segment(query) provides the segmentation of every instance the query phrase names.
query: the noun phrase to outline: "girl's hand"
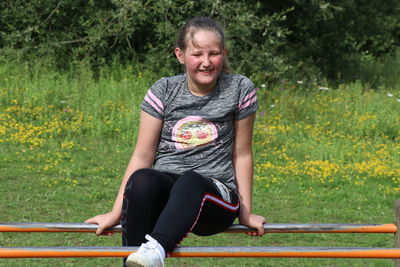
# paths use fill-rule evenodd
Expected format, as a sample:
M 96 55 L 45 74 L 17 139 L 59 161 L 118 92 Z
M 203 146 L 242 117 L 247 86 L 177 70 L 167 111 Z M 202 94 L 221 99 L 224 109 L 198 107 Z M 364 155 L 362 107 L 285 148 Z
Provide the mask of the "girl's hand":
M 116 214 L 112 212 L 108 212 L 108 213 L 98 215 L 89 219 L 84 222 L 87 223 L 91 223 L 96 224 L 98 225 L 98 229 L 96 231 L 96 235 L 110 235 L 114 234 L 110 232 L 106 233 L 104 231 L 108 228 L 110 228 L 118 224 L 120 218 Z
M 264 224 L 266 223 L 266 219 L 262 216 L 251 213 L 249 213 L 249 214 L 245 216 L 241 215 L 239 216 L 239 220 L 240 224 L 244 225 L 250 228 L 254 228 L 257 229 L 257 232 L 249 232 L 245 233 L 248 235 L 255 236 L 263 236 L 265 233 Z

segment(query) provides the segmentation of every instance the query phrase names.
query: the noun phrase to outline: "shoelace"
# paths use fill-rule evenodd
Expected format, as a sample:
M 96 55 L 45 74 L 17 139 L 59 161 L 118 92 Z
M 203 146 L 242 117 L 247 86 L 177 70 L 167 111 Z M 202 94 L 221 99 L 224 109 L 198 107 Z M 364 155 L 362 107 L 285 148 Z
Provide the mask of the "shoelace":
M 160 254 L 160 253 L 157 248 L 157 241 L 150 236 L 148 235 L 145 236 L 145 237 L 149 242 L 142 244 L 141 249 L 144 252 L 142 253 L 148 254 L 155 251 L 158 255 L 158 257 L 163 267 L 164 265 L 164 263 Z
M 147 235 L 144 237 L 150 242 L 147 242 L 143 244 L 142 244 L 144 248 L 156 249 L 157 245 L 157 241 L 154 240 L 151 236 Z

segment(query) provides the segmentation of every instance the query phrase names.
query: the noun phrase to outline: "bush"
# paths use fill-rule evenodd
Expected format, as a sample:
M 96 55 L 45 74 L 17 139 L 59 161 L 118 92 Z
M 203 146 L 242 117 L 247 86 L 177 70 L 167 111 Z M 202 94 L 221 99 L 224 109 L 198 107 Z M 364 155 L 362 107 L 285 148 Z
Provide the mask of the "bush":
M 92 63 L 101 64 L 106 60 L 118 58 L 123 61 L 146 62 L 154 69 L 169 73 L 176 72 L 180 68 L 172 54 L 176 33 L 186 20 L 192 17 L 200 15 L 210 16 L 218 20 L 225 26 L 228 37 L 232 65 L 239 71 L 261 77 L 263 72 L 276 73 L 280 74 L 286 70 L 284 58 L 276 54 L 276 49 L 285 42 L 287 31 L 277 23 L 285 19 L 284 12 L 275 13 L 269 16 L 262 14 L 257 14 L 257 10 L 261 5 L 251 6 L 242 1 L 186 1 L 154 0 L 148 1 L 138 0 L 80 1 L 73 0 L 65 1 L 46 0 L 42 1 L 27 1 L 20 0 L 14 1 L 8 0 L 0 4 L 0 19 L 3 25 L 0 30 L 4 40 L 0 45 L 1 48 L 23 49 L 28 55 L 46 56 L 51 55 L 58 58 L 59 62 L 64 62 L 72 57 L 76 59 L 89 58 Z
M 62 0 L 5 0 L 0 2 L 0 52 L 4 54 L 10 51 L 18 50 L 18 58 L 29 61 L 34 57 L 48 57 L 54 59 L 58 66 L 67 67 L 69 62 L 75 59 L 88 61 L 95 68 L 115 60 L 126 63 L 143 63 L 163 75 L 169 75 L 182 70 L 172 52 L 176 33 L 187 19 L 199 15 L 210 16 L 220 21 L 226 28 L 231 64 L 237 72 L 244 73 L 259 82 L 276 82 L 284 78 L 307 80 L 324 77 L 332 79 L 352 80 L 360 78 L 358 71 L 365 60 L 363 55 L 368 55 L 373 58 L 382 57 L 400 47 L 400 5 L 398 0 L 379 1 L 351 0 L 328 1 L 318 0 L 309 1 L 289 0 L 278 1 L 238 0 L 227 1 L 219 0 L 189 1 L 177 0 Z
M 399 20 L 400 14 L 400 2 L 396 0 L 381 1 L 377 0 L 350 0 L 328 1 L 322 0 L 304 1 L 292 0 L 276 1 L 264 1 L 262 9 L 266 14 L 271 14 L 292 8 L 287 14 L 287 19 L 282 22 L 281 26 L 288 29 L 290 33 L 287 39 L 287 44 L 281 52 L 289 56 L 293 62 L 305 62 L 305 65 L 315 65 L 326 76 L 332 79 L 342 78 L 351 80 L 357 77 L 358 73 L 354 76 L 354 69 L 360 69 L 361 57 L 366 53 L 378 57 L 392 52 L 400 46 L 400 24 Z

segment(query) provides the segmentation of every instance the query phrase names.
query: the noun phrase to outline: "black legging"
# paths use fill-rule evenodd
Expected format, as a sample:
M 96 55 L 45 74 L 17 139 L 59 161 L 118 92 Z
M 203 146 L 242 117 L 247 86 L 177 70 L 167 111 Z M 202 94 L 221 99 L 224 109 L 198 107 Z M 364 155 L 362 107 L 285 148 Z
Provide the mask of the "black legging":
M 146 241 L 144 235 L 149 234 L 158 241 L 167 253 L 171 252 L 189 232 L 204 236 L 219 233 L 231 225 L 239 213 L 239 200 L 237 194 L 229 190 L 231 200 L 230 203 L 224 200 L 213 179 L 206 178 L 193 171 L 186 172 L 181 175 L 165 173 L 150 169 L 140 169 L 132 174 L 126 185 L 123 203 L 121 224 L 123 229 L 123 246 L 138 246 Z

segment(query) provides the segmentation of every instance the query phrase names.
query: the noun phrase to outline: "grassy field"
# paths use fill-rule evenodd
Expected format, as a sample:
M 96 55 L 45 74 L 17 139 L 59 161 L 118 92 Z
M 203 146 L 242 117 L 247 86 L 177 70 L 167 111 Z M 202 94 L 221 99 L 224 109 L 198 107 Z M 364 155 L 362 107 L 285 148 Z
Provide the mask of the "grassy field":
M 95 76 L 86 66 L 77 64 L 69 72 L 59 73 L 47 67 L 6 63 L 0 66 L 0 222 L 81 222 L 96 214 L 106 212 L 111 208 L 124 170 L 133 148 L 137 130 L 139 106 L 148 87 L 155 81 L 157 74 L 144 72 L 132 67 L 113 66 L 101 69 Z M 256 213 L 263 214 L 270 223 L 394 223 L 393 203 L 400 195 L 400 88 L 371 90 L 357 83 L 343 85 L 336 88 L 326 88 L 324 84 L 304 84 L 299 80 L 287 85 L 273 89 L 257 83 L 260 103 L 254 136 L 255 168 L 254 208 Z M 221 234 L 211 237 L 188 236 L 182 246 L 316 246 L 357 247 L 394 247 L 394 238 L 390 234 L 269 234 L 259 239 L 239 234 Z M 167 259 L 168 266 L 393 266 L 393 260 L 341 259 L 206 259 Z M 97 237 L 93 234 L 44 234 L 0 233 L 0 246 L 120 246 L 119 234 L 109 237 Z M 120 266 L 121 259 L 69 259 L 0 259 L 0 266 Z

